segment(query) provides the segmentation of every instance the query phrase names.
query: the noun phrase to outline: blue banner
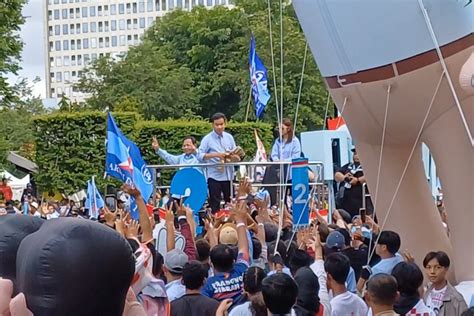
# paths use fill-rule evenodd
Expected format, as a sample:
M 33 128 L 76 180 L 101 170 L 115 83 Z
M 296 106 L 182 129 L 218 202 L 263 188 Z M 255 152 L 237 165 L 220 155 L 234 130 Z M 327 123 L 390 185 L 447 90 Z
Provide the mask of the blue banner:
M 292 175 L 292 194 L 293 202 L 292 206 L 293 210 L 293 228 L 298 229 L 296 228 L 303 227 L 309 225 L 309 189 L 308 166 L 308 158 L 298 158 L 292 160 L 292 165 L 291 169 Z
M 108 112 L 107 121 L 106 163 L 105 173 L 126 183 L 136 187 L 140 192 L 146 204 L 153 191 L 153 183 L 152 174 L 146 166 L 146 162 L 142 158 L 139 148 L 132 142 L 125 137 L 117 126 L 111 114 Z M 131 203 L 130 212 L 133 219 L 138 219 L 138 210 L 134 199 L 131 196 Z
M 103 208 L 105 204 L 103 199 L 96 187 L 94 177 L 92 177 L 92 179 L 87 182 L 88 186 L 87 187 L 87 192 L 86 199 L 84 207 L 89 210 L 89 217 L 94 218 L 98 219 L 99 215 L 99 209 Z
M 250 46 L 249 61 L 250 79 L 251 83 L 253 100 L 256 113 L 256 117 L 259 118 L 263 112 L 271 96 L 268 90 L 267 82 L 267 70 L 256 52 L 256 45 L 254 37 L 252 33 L 251 37 Z

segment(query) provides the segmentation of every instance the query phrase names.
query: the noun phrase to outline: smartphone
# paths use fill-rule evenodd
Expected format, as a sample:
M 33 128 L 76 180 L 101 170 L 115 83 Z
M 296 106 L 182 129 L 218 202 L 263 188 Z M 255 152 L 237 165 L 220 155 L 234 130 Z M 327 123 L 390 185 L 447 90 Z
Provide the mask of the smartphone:
M 205 226 L 204 219 L 207 219 L 207 212 L 205 210 L 201 210 L 198 212 L 199 222 L 199 226 Z
M 105 203 L 108 209 L 114 213 L 117 208 L 117 200 L 115 196 L 110 195 L 105 197 Z
M 362 223 L 366 223 L 366 209 L 364 208 L 360 208 L 359 212 L 360 214 L 360 216 Z

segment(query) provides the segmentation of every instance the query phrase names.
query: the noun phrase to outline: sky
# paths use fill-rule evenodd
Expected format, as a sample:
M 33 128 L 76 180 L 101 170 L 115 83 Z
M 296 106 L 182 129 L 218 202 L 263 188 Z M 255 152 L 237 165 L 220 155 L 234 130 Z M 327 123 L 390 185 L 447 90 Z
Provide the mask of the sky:
M 39 77 L 42 80 L 34 85 L 33 92 L 35 96 L 39 95 L 43 98 L 46 97 L 45 71 L 44 62 L 45 53 L 44 48 L 44 36 L 43 13 L 43 0 L 28 0 L 28 3 L 23 7 L 22 14 L 26 17 L 26 21 L 24 25 L 22 25 L 20 33 L 21 38 L 24 43 L 20 65 L 22 67 L 17 76 L 10 74 L 8 77 L 10 83 L 15 83 L 19 78 L 23 77 L 28 78 L 31 82 L 35 77 Z

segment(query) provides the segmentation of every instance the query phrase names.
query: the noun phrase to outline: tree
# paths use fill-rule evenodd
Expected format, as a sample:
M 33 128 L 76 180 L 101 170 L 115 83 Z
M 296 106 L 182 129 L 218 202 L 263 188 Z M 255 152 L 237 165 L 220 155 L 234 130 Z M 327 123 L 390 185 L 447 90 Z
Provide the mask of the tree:
M 5 75 L 9 73 L 17 74 L 17 72 L 20 68 L 18 62 L 20 58 L 20 54 L 22 49 L 22 43 L 19 36 L 20 25 L 24 23 L 24 19 L 21 13 L 22 8 L 26 1 L 24 0 L 4 0 L 0 2 L 0 102 L 9 104 L 14 97 L 14 89 L 8 85 Z
M 162 51 L 149 41 L 145 40 L 140 46 L 130 49 L 124 60 L 118 62 L 109 57 L 100 58 L 93 64 L 92 68 L 86 69 L 78 85 L 79 89 L 92 95 L 87 101 L 91 108 L 101 110 L 105 109 L 114 110 L 119 103 L 132 101 L 139 104 L 138 108 L 148 118 L 178 118 L 185 114 L 187 109 L 198 110 L 197 101 L 192 84 L 190 69 L 179 65 L 165 55 Z
M 256 36 L 257 50 L 269 71 L 269 86 L 272 96 L 262 120 L 269 122 L 276 122 L 276 103 L 281 104 L 280 93 L 283 85 L 283 115 L 294 117 L 297 101 L 306 42 L 293 8 L 287 1 L 283 1 L 283 60 L 280 59 L 280 33 L 279 2 L 275 1 L 271 2 L 272 36 L 274 49 L 273 58 L 270 49 L 267 0 L 236 0 L 236 8 L 231 9 L 219 6 L 211 10 L 201 7 L 196 7 L 189 11 L 174 10 L 156 21 L 145 33 L 143 43 L 131 49 L 127 57 L 123 61 L 113 62 L 110 58 L 100 60 L 85 74 L 79 86 L 82 90 L 93 94 L 89 101 L 99 109 L 113 107 L 116 102 L 124 97 L 131 97 L 141 105 L 143 113 L 161 118 L 182 116 L 182 112 L 189 111 L 206 118 L 216 111 L 223 112 L 234 120 L 243 120 L 249 99 L 250 87 L 248 68 L 248 56 L 251 31 Z M 322 125 L 327 93 L 310 51 L 308 51 L 298 118 L 298 128 L 315 128 Z M 186 98 L 189 102 L 176 102 L 176 99 L 189 93 L 193 98 Z M 162 67 L 162 61 L 166 61 L 166 69 L 152 66 L 158 61 Z M 178 77 L 181 84 L 177 85 L 175 69 L 183 69 Z M 280 78 L 280 70 L 283 66 L 284 76 L 283 84 Z M 164 83 L 167 89 L 160 89 Z M 253 113 L 249 118 L 256 119 Z M 275 69 L 271 67 L 274 59 Z M 276 82 L 272 79 L 275 72 Z
M 31 83 L 26 79 L 22 78 L 17 83 L 13 85 L 12 89 L 14 93 L 9 103 L 2 103 L 0 106 L 0 138 L 0 162 L 5 161 L 8 151 L 17 151 L 21 155 L 32 160 L 35 151 L 32 118 L 36 115 L 43 114 L 47 112 L 43 105 L 39 96 L 34 96 Z

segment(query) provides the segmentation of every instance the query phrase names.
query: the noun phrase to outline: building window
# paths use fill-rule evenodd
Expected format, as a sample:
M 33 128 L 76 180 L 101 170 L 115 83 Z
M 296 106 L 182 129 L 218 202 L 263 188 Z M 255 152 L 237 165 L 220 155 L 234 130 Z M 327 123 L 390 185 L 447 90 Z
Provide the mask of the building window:
M 168 0 L 168 10 L 173 10 L 174 8 L 174 0 Z
M 55 63 L 56 67 L 61 67 L 62 65 L 62 58 L 60 57 L 56 57 L 55 59 Z
M 91 38 L 90 41 L 91 48 L 97 48 L 97 39 L 95 38 Z
M 79 20 L 80 16 L 80 8 L 76 8 L 75 11 L 75 18 L 78 18 Z
M 96 53 L 92 53 L 91 56 L 91 60 L 93 61 L 97 60 L 97 54 Z
M 132 7 L 133 13 L 137 13 L 137 3 L 134 2 L 132 5 Z
M 111 29 L 112 31 L 116 31 L 117 27 L 117 23 L 116 20 L 112 20 L 111 23 Z
M 67 35 L 69 30 L 68 26 L 67 24 L 63 24 L 62 27 L 62 31 L 63 35 Z
M 109 21 L 105 21 L 104 24 L 104 28 L 105 32 L 109 32 Z
M 153 23 L 154 21 L 154 18 L 152 17 L 148 17 L 147 20 L 147 24 L 149 28 Z
M 60 16 L 60 14 L 59 10 L 54 10 L 54 20 L 59 20 Z
M 207 6 L 212 6 L 212 0 L 207 0 Z
M 103 32 L 103 22 L 98 22 L 98 30 L 99 32 Z
M 160 0 L 162 1 L 161 4 L 161 9 L 162 11 L 166 11 L 167 9 L 167 3 L 166 1 L 168 0 Z
M 61 41 L 57 40 L 59 41 L 55 41 L 55 50 L 57 51 L 61 51 Z
M 139 1 L 139 12 L 141 13 L 145 12 L 145 4 L 142 0 L 140 3 Z
M 121 30 L 125 30 L 125 21 L 124 19 L 120 19 L 119 22 L 119 29 Z
M 97 10 L 98 16 L 102 16 L 102 12 L 103 14 L 102 10 L 102 6 L 99 5 Z
M 129 14 L 131 13 L 131 5 L 132 4 L 128 3 L 126 5 L 126 13 Z
M 66 82 L 70 81 L 70 75 L 69 71 L 65 71 L 64 74 L 64 81 Z
M 60 72 L 56 72 L 55 78 L 56 76 L 56 82 L 62 82 L 62 73 Z
M 50 41 L 49 44 L 49 51 L 52 51 L 54 49 L 54 45 L 52 41 Z
M 92 18 L 93 17 L 96 15 L 96 11 L 95 6 L 91 6 L 89 9 L 89 14 Z
M 55 78 L 54 73 L 51 72 L 50 75 L 51 81 L 54 82 L 55 82 Z M 53 92 L 54 94 L 54 89 Z
M 112 15 L 116 15 L 116 9 L 117 11 L 116 6 L 116 4 L 111 4 L 110 7 L 110 14 Z
M 84 38 L 82 42 L 83 43 L 83 47 L 84 49 L 88 49 L 89 47 L 89 40 L 88 38 Z
M 138 19 L 134 18 L 136 19 L 133 19 L 133 29 L 137 29 L 138 27 Z
M 104 16 L 108 16 L 109 14 L 109 6 L 108 5 L 104 5 Z
M 60 35 L 61 30 L 61 26 L 59 25 L 55 25 L 54 28 L 54 34 L 56 35 Z
M 69 41 L 67 40 L 63 40 L 63 50 L 69 50 Z
M 84 18 L 88 17 L 88 8 L 86 7 L 82 7 L 82 17 Z
M 59 4 L 59 0 L 54 0 L 54 4 Z
M 69 66 L 70 64 L 70 60 L 69 56 L 64 56 L 63 60 L 64 64 L 64 66 Z
M 68 11 L 67 9 L 63 9 L 62 12 L 62 19 L 67 19 L 68 17 Z
M 152 12 L 154 8 L 153 9 L 154 4 L 154 0 L 147 0 L 147 12 Z
M 77 63 L 80 67 L 82 64 L 82 56 L 81 55 L 77 55 Z
M 82 23 L 82 33 L 88 33 L 88 23 L 86 22 L 84 23 Z
M 50 57 L 49 60 L 50 58 L 50 67 L 53 67 L 54 65 L 54 57 Z
M 90 26 L 90 30 L 93 34 L 94 33 L 97 31 L 97 26 L 96 22 L 91 22 Z
M 70 26 L 69 24 L 70 34 L 75 34 L 75 31 L 74 24 L 70 24 Z
M 112 36 L 111 39 L 112 47 L 117 47 L 117 36 Z
M 139 42 L 139 37 L 136 33 L 133 37 L 134 39 L 134 45 L 137 45 Z
M 81 25 L 82 24 L 78 23 L 76 25 L 76 34 L 80 34 L 81 32 Z
M 77 48 L 78 50 L 82 49 L 82 44 L 80 39 L 77 39 L 76 42 Z
M 84 65 L 88 66 L 87 65 L 89 64 L 90 60 L 89 54 L 84 54 Z M 75 72 L 73 72 L 73 76 L 75 76 Z
M 106 48 L 110 47 L 110 38 L 109 37 L 105 37 L 105 46 Z
M 183 7 L 182 4 L 182 0 L 177 0 L 177 6 L 176 7 L 180 9 Z
M 125 46 L 126 44 L 125 35 L 120 35 L 120 42 L 119 40 L 120 46 Z
M 75 55 L 72 55 L 71 58 L 71 66 L 75 66 L 76 64 L 76 59 Z
M 52 20 L 52 10 L 49 10 L 48 13 L 48 20 Z
M 104 46 L 104 41 L 102 37 L 99 37 L 99 48 L 103 48 Z
M 127 30 L 131 30 L 132 28 L 132 23 L 131 19 L 127 19 Z
M 120 4 L 119 5 L 119 14 L 124 14 L 124 9 L 125 11 L 124 4 L 122 3 Z
M 71 50 L 75 50 L 76 46 L 75 44 L 75 40 L 71 40 L 70 44 Z
M 66 4 L 67 2 L 67 0 L 62 0 L 61 2 L 62 4 Z
M 127 35 L 127 45 L 131 46 L 132 45 L 133 45 L 132 35 Z
M 139 21 L 140 28 L 145 28 L 145 18 L 140 18 L 140 23 Z

